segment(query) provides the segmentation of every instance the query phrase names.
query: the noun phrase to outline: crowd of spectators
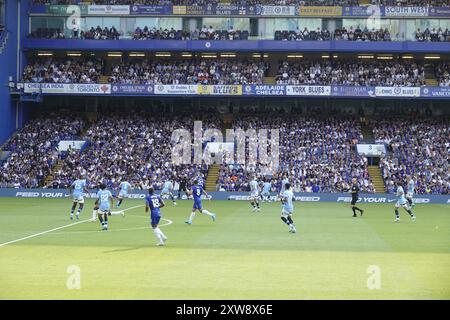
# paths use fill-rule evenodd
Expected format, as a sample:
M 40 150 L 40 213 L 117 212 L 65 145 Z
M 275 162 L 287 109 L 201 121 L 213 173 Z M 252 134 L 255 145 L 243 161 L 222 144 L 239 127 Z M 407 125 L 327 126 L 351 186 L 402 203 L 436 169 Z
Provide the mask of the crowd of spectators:
M 106 116 L 102 116 L 88 128 L 84 137 L 91 145 L 82 152 L 72 152 L 64 161 L 62 166 L 52 174 L 53 180 L 49 183 L 49 187 L 58 188 L 66 187 L 79 177 L 87 177 L 88 187 L 94 187 L 103 182 L 110 188 L 117 188 L 121 181 L 127 180 L 136 188 L 145 188 L 151 186 L 159 190 L 164 182 L 169 179 L 180 180 L 183 176 L 190 180 L 200 175 L 204 177 L 209 169 L 206 164 L 198 165 L 192 164 L 174 165 L 172 161 L 172 147 L 171 136 L 174 129 L 185 129 L 193 133 L 194 120 L 201 120 L 203 130 L 210 128 L 220 128 L 220 120 L 213 115 L 167 116 L 157 116 L 144 113 L 135 112 L 124 114 L 114 114 Z
M 55 163 L 61 156 L 57 149 L 58 142 L 64 139 L 72 139 L 79 134 L 83 124 L 81 120 L 69 115 L 65 116 L 52 114 L 46 114 L 46 115 L 30 121 L 20 130 L 8 140 L 1 150 L 12 152 L 7 159 L 0 167 L 0 187 L 22 187 L 27 188 L 38 187 L 43 180 L 50 172 Z
M 358 121 L 348 118 L 330 118 L 324 119 L 300 116 L 291 114 L 286 115 L 270 114 L 236 116 L 233 122 L 233 129 L 279 129 L 279 168 L 273 168 L 260 164 L 222 164 L 217 183 L 217 190 L 236 191 L 249 191 L 249 183 L 251 176 L 255 175 L 260 177 L 265 176 L 272 184 L 272 191 L 280 191 L 282 176 L 287 175 L 295 192 L 348 192 L 352 177 L 357 178 L 363 192 L 371 193 L 375 191 L 367 169 L 367 158 L 358 155 L 355 151 L 355 146 L 362 138 L 361 129 Z
M 44 59 L 37 59 L 33 62 L 29 64 L 24 68 L 23 77 L 24 82 L 62 83 L 98 83 L 99 79 L 102 74 L 103 66 L 103 61 L 100 59 L 92 59 L 88 58 L 78 59 L 71 59 L 67 58 L 62 60 L 50 58 Z
M 231 63 L 229 60 L 221 59 L 211 59 L 209 60 L 190 60 L 175 62 L 160 62 L 145 60 L 140 60 L 116 65 L 112 67 L 111 75 L 109 78 L 109 83 L 127 83 L 132 84 L 136 83 L 155 84 L 256 84 L 262 84 L 264 76 L 268 69 L 268 65 L 262 62 L 248 61 L 235 61 Z
M 450 87 L 450 64 L 444 63 L 442 63 L 438 65 L 436 69 L 436 77 L 438 81 L 440 87 Z
M 420 86 L 425 85 L 425 75 L 424 68 L 420 63 L 414 62 L 393 61 L 373 62 L 314 62 L 308 61 L 296 63 L 291 63 L 284 61 L 279 64 L 276 80 L 277 84 L 329 85 L 371 86 Z
M 326 29 L 317 28 L 316 30 L 309 30 L 305 27 L 302 31 L 298 26 L 296 30 L 288 31 L 287 30 L 281 31 L 279 30 L 275 31 L 274 40 L 293 41 L 322 41 L 331 40 L 331 33 Z
M 450 41 L 450 30 L 447 28 L 444 32 L 441 27 L 436 30 L 436 28 L 431 29 L 427 28 L 423 31 L 422 32 L 420 28 L 416 31 L 415 36 L 416 40 L 420 42 L 443 42 Z
M 374 121 L 374 135 L 377 143 L 385 143 L 388 147 L 388 153 L 381 159 L 380 165 L 388 193 L 395 193 L 395 181 L 401 181 L 406 186 L 406 175 L 411 175 L 416 181 L 416 192 L 420 194 L 450 194 L 450 165 L 449 161 L 450 149 L 450 122 L 442 118 L 438 120 L 412 119 L 385 119 Z
M 143 28 L 137 27 L 131 37 L 135 40 L 248 40 L 249 35 L 249 31 L 234 30 L 232 26 L 227 30 L 216 30 L 211 26 L 203 26 L 200 30 L 196 29 L 193 31 L 189 31 L 175 30 L 174 28 L 168 29 L 157 29 L 156 27 L 150 28 L 146 26 Z
M 318 27 L 316 30 L 308 30 L 308 27 L 301 30 L 298 26 L 296 30 L 286 31 L 288 30 L 281 31 L 279 30 L 275 31 L 274 39 L 277 40 L 302 41 L 322 41 L 333 40 L 360 41 L 391 41 L 391 36 L 389 31 L 387 28 L 378 30 L 376 29 L 369 30 L 366 26 L 363 30 L 359 27 L 354 28 L 351 25 L 348 29 L 344 27 L 341 29 L 335 29 L 333 37 L 329 30 Z
M 450 6 L 450 0 L 371 0 L 371 3 L 375 5 L 384 6 L 396 6 L 403 7 L 410 6 L 425 7 L 429 6 L 442 7 L 446 7 Z

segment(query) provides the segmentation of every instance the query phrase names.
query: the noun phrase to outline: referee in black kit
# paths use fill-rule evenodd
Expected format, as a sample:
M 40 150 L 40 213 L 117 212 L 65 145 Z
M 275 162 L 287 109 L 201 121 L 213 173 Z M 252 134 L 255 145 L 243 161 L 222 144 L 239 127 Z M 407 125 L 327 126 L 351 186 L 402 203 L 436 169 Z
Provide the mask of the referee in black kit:
M 351 190 L 352 196 L 351 206 L 353 213 L 353 217 L 357 217 L 356 211 L 359 211 L 361 216 L 362 216 L 364 212 L 365 211 L 355 206 L 359 198 L 359 193 L 360 189 L 356 178 L 353 178 L 352 181 L 352 186 Z

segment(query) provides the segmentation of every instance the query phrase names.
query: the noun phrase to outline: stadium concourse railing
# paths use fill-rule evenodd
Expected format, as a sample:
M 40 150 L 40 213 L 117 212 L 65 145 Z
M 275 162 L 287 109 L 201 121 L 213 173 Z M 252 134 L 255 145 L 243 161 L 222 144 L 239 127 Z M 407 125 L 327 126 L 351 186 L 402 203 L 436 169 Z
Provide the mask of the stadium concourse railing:
M 87 95 L 110 96 L 212 96 L 235 97 L 288 97 L 333 98 L 383 99 L 450 99 L 450 87 L 432 87 L 428 86 L 416 87 L 352 86 L 330 85 L 270 85 L 266 84 L 254 85 L 210 85 L 188 84 L 171 85 L 149 84 L 116 84 L 66 83 L 17 83 L 15 91 L 11 91 L 12 94 L 30 94 L 34 92 L 40 92 L 44 95 Z
M 69 198 L 71 195 L 67 189 L 27 189 L 5 188 L 0 188 L 0 197 L 31 198 Z M 302 202 L 323 202 L 346 203 L 350 203 L 352 198 L 350 193 L 301 193 L 295 192 L 295 201 Z M 216 200 L 222 200 L 245 201 L 249 199 L 249 192 L 227 192 L 213 191 L 208 193 L 211 199 Z M 362 203 L 378 203 L 395 204 L 397 197 L 392 194 L 361 194 L 359 201 Z M 415 195 L 414 200 L 416 204 L 450 204 L 450 195 Z M 145 190 L 136 190 L 127 196 L 131 199 L 144 199 L 147 194 Z M 90 190 L 89 197 L 96 197 L 97 190 Z M 272 192 L 272 200 L 276 200 L 276 194 Z M 188 200 L 184 194 L 181 200 Z
M 336 40 L 328 41 L 291 41 L 257 40 L 252 41 L 240 40 L 129 40 L 122 39 L 120 40 L 93 40 L 71 39 L 42 39 L 26 38 L 22 40 L 22 46 L 24 50 L 87 50 L 120 51 L 167 51 L 190 52 L 263 52 L 267 53 L 274 52 L 357 52 L 384 53 L 413 53 L 442 54 L 450 52 L 450 42 L 419 42 L 415 41 L 369 42 L 347 41 Z

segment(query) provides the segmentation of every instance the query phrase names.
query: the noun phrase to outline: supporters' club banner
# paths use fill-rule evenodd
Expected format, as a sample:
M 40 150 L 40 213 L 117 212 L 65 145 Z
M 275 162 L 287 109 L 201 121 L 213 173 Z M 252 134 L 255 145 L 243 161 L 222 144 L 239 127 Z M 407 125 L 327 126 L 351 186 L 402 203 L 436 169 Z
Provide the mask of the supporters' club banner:
M 375 87 L 352 86 L 332 86 L 331 94 L 332 96 L 349 97 L 376 97 L 375 92 Z
M 198 94 L 209 95 L 242 95 L 242 86 L 240 85 L 199 85 L 198 88 Z
M 286 86 L 284 85 L 244 85 L 243 88 L 243 94 L 245 95 L 276 96 L 282 96 L 286 95 Z
M 149 85 L 129 84 L 113 84 L 111 87 L 111 93 L 114 94 L 136 94 L 140 95 L 145 94 L 153 94 L 154 90 L 154 89 L 153 85 Z
M 154 94 L 173 95 L 196 95 L 197 93 L 197 89 L 198 85 L 155 85 L 154 88 Z
M 295 16 L 296 14 L 296 7 L 294 6 L 272 6 L 260 5 L 256 7 L 256 15 L 269 16 Z
M 166 15 L 171 15 L 173 11 L 172 5 L 135 5 L 131 6 L 131 14 L 147 14 Z
M 70 15 L 75 14 L 86 15 L 88 12 L 88 5 L 82 4 L 80 5 L 45 5 L 46 8 L 45 13 L 51 14 L 54 15 Z
M 379 16 L 384 16 L 384 7 L 372 6 L 362 6 L 356 7 L 348 6 L 344 6 L 342 10 L 342 15 L 345 16 L 361 17 L 374 16 L 378 15 Z
M 386 17 L 397 16 L 409 17 L 418 16 L 428 16 L 428 7 L 386 7 L 384 8 Z
M 42 93 L 53 94 L 111 94 L 111 84 L 76 84 L 54 83 L 24 83 L 24 93 L 34 93 L 42 91 Z
M 186 6 L 186 13 L 184 14 L 191 15 L 205 15 L 205 7 L 197 5 L 194 5 L 190 6 Z
M 330 96 L 331 92 L 331 86 L 305 86 L 301 85 L 299 86 L 287 85 L 286 88 L 286 95 L 291 96 Z
M 429 16 L 447 17 L 450 17 L 450 7 L 430 7 L 429 10 Z
M 130 6 L 126 5 L 89 5 L 87 14 L 90 15 L 129 15 L 130 13 Z
M 320 17 L 325 16 L 342 16 L 342 7 L 326 6 L 307 6 L 303 7 L 299 7 L 299 15 L 302 16 Z
M 375 88 L 376 96 L 379 97 L 420 97 L 420 87 L 377 87 Z
M 439 98 L 443 98 L 450 99 L 450 87 L 421 87 L 420 90 L 421 91 L 420 96 L 422 97 Z
M 185 6 L 173 6 L 172 8 L 174 16 L 175 15 L 186 15 L 187 13 L 187 7 Z

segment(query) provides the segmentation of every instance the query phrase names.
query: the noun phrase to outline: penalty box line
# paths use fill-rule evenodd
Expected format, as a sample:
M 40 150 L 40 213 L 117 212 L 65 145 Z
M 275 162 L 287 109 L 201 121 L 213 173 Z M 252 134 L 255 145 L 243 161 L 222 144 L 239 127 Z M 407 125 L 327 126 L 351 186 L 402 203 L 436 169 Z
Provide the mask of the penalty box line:
M 32 238 L 49 233 L 55 231 L 59 230 L 76 225 L 90 221 L 92 220 L 90 219 L 86 219 L 88 220 L 84 220 L 76 222 L 66 225 L 58 227 L 48 230 L 44 231 L 34 234 L 21 238 L 13 240 L 3 243 L 0 244 L 0 248 L 1 247 L 14 243 L 26 240 Z M 143 207 L 143 205 L 139 205 L 122 210 L 120 211 L 126 211 L 137 208 L 142 207 Z

